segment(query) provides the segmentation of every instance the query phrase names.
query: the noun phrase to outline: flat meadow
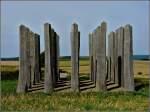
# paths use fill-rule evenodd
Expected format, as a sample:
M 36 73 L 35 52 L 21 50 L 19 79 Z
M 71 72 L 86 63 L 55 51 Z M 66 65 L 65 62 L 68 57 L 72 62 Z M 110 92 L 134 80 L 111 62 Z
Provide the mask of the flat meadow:
M 4 111 L 41 111 L 39 112 L 46 111 L 62 111 L 66 112 L 75 111 L 108 111 L 114 112 L 118 111 L 123 112 L 133 112 L 141 112 L 148 111 L 149 107 L 149 98 L 148 100 L 149 94 L 149 65 L 150 61 L 137 60 L 135 61 L 134 62 L 134 74 L 135 88 L 135 92 L 112 91 L 102 92 L 83 92 L 76 94 L 77 93 L 67 92 L 55 92 L 51 94 L 44 94 L 41 89 L 41 91 L 35 92 L 30 92 L 23 94 L 17 94 L 16 91 L 18 77 L 19 63 L 18 61 L 1 61 L 1 69 L 0 67 L 1 73 L 1 110 Z M 88 78 L 89 72 L 89 61 L 87 60 L 80 60 L 80 76 L 84 75 L 87 79 Z M 60 70 L 63 72 L 70 74 L 71 70 L 71 62 L 68 60 L 60 60 L 59 62 Z M 42 74 L 44 74 L 44 67 L 42 67 Z

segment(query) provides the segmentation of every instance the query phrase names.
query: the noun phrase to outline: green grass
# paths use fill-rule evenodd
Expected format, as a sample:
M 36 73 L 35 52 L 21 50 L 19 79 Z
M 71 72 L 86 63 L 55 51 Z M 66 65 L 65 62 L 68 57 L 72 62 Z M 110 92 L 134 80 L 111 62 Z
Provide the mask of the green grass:
M 17 80 L 2 80 L 1 83 L 1 92 L 2 96 L 4 96 L 8 94 L 8 95 L 13 94 L 17 93 L 16 92 L 17 82 Z
M 17 94 L 16 91 L 17 83 L 17 79 L 15 76 L 14 78 L 10 77 L 1 80 L 1 107 L 2 111 L 54 111 L 62 111 L 66 112 L 79 111 L 99 111 L 114 112 L 118 111 L 123 112 L 146 112 L 148 109 L 149 83 L 149 79 L 143 75 L 139 76 L 141 77 L 135 77 L 135 83 L 138 84 L 138 85 L 135 92 L 82 92 L 78 94 L 72 93 L 73 92 L 67 93 L 59 92 L 55 92 L 51 94 L 44 94 L 41 90 L 41 92 L 21 94 Z M 81 77 L 80 80 L 84 80 L 89 79 L 86 77 Z M 14 71 L 12 73 L 17 75 L 19 73 Z M 82 62 L 83 65 L 88 62 Z M 69 75 L 68 80 L 70 80 L 70 76 Z M 82 69 L 83 73 L 85 73 L 84 69 L 83 71 Z M 10 70 L 9 71 L 11 74 Z
M 121 93 L 109 93 L 111 92 L 103 93 L 97 93 L 91 92 L 93 93 L 88 92 L 90 93 L 82 93 L 78 94 L 70 93 L 54 93 L 50 95 L 47 95 L 43 93 L 37 93 L 17 94 L 13 94 L 8 95 L 8 94 L 2 97 L 2 110 L 20 110 L 25 111 L 34 110 L 38 111 L 43 110 L 43 111 L 52 110 L 56 110 L 54 111 L 60 110 L 64 111 L 66 110 L 70 111 L 80 110 L 92 110 L 99 111 L 97 110 L 109 111 L 113 111 L 111 110 L 118 111 L 145 111 L 148 109 L 148 105 L 147 96 L 139 95 L 141 94 L 125 93 L 127 94 Z
M 30 110 L 39 111 L 46 111 L 51 110 L 56 111 L 60 110 L 65 111 L 91 111 L 92 110 L 99 111 L 142 111 L 142 112 L 147 110 L 148 108 L 148 79 L 142 79 L 136 78 L 135 80 L 139 82 L 139 83 L 143 83 L 146 85 L 144 86 L 143 86 L 135 92 L 134 93 L 126 92 L 100 92 L 102 93 L 94 92 L 87 92 L 85 93 L 83 92 L 79 94 L 71 93 L 62 93 L 56 92 L 50 95 L 47 95 L 41 92 L 35 93 L 17 94 L 16 91 L 17 84 L 17 80 L 2 80 L 1 83 L 2 95 L 1 102 L 2 106 L 2 110 L 13 111 L 17 110 L 26 111 L 32 111 Z

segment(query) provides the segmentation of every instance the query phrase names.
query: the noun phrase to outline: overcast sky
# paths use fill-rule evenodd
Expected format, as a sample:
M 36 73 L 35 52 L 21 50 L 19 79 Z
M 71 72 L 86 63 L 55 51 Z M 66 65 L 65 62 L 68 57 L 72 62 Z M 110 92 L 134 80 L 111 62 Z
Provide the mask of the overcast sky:
M 107 36 L 110 31 L 115 31 L 118 27 L 123 26 L 130 23 L 133 27 L 133 46 L 134 54 L 148 54 L 148 47 L 149 49 L 148 42 L 148 33 L 149 29 L 148 16 L 149 11 L 148 6 L 148 1 L 137 1 L 133 2 L 129 1 L 111 1 L 106 2 L 100 1 L 92 1 L 94 2 L 87 1 L 83 2 L 79 1 L 70 2 L 66 1 L 61 2 L 59 1 L 54 2 L 50 1 L 51 2 L 43 1 L 36 2 L 30 1 L 11 1 L 13 2 L 8 1 L 6 2 L 2 1 L 1 14 L 1 57 L 12 57 L 19 56 L 19 24 L 23 24 L 29 27 L 33 31 L 40 34 L 41 52 L 44 50 L 44 23 L 49 22 L 55 30 L 60 36 L 60 55 L 70 55 L 70 32 L 72 23 L 76 22 L 78 24 L 81 35 L 81 40 L 80 55 L 88 55 L 88 34 L 96 28 L 103 21 L 107 21 Z

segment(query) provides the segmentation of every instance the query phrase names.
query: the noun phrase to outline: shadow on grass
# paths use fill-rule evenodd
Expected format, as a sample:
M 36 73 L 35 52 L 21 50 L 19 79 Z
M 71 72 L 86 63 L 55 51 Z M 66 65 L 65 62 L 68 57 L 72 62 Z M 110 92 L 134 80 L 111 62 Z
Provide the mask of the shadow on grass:
M 149 87 L 149 83 L 147 78 L 136 78 L 134 79 L 135 85 L 135 90 L 138 91 L 142 89 L 142 88 Z
M 107 88 L 108 91 L 119 88 L 121 86 L 117 85 L 114 84 L 114 86 Z
M 11 80 L 18 79 L 19 73 L 19 71 L 17 70 L 15 71 L 11 71 L 13 72 L 7 71 L 2 71 L 1 74 L 1 80 Z
M 19 71 L 17 69 L 16 71 L 12 71 L 12 72 L 9 71 L 1 72 L 1 80 L 5 82 L 2 83 L 2 86 L 4 86 L 5 90 L 3 89 L 2 88 L 2 92 L 4 91 L 4 93 L 8 92 L 13 90 L 11 89 L 15 87 L 16 89 L 18 76 L 19 75 Z M 144 91 L 147 95 L 147 89 L 149 86 L 149 79 L 147 78 L 136 78 L 134 79 L 135 85 L 135 91 L 142 92 Z M 93 82 L 90 81 L 88 75 L 83 74 L 81 75 L 80 73 L 80 87 L 81 91 L 93 88 L 96 86 L 93 86 Z M 57 84 L 55 88 L 56 88 L 56 91 L 64 90 L 65 89 L 69 89 L 71 85 L 70 84 L 71 79 L 71 75 L 69 75 L 65 78 L 61 78 L 61 79 Z M 44 82 L 43 83 L 38 85 L 37 83 L 32 89 L 34 90 L 32 91 L 36 90 L 40 90 L 43 89 L 44 85 Z M 108 91 L 114 89 L 119 87 L 115 85 L 110 88 L 108 88 Z M 107 86 L 115 84 L 111 82 L 110 82 L 106 84 L 108 85 Z M 42 74 L 44 77 L 44 73 L 42 70 Z M 62 72 L 66 73 L 65 71 Z M 14 92 L 15 89 L 13 89 Z M 45 80 L 41 80 L 43 81 Z M 5 91 L 6 90 L 6 92 Z
M 149 84 L 140 84 L 136 86 L 135 85 L 135 90 L 138 91 L 144 88 L 149 86 Z
M 66 71 L 62 69 L 59 69 L 59 72 L 62 73 L 66 73 Z
M 80 81 L 89 80 L 89 77 L 87 75 L 83 74 L 79 77 L 79 79 Z

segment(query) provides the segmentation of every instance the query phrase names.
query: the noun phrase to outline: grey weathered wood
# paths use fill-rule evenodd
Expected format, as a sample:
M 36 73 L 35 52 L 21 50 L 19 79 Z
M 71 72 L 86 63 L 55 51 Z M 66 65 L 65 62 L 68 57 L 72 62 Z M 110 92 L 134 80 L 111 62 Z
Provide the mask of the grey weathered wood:
M 28 66 L 27 64 L 28 67 L 26 73 L 27 73 L 26 78 L 27 76 L 27 84 L 29 89 L 31 86 L 31 78 L 30 65 L 30 37 L 29 36 L 30 32 L 29 28 L 26 27 L 27 33 L 26 39 L 27 45 L 26 44 L 27 54 L 26 54 L 28 57 L 28 61 L 27 59 Z
M 111 32 L 108 36 L 108 49 L 107 62 L 107 81 L 112 81 L 111 78 L 112 77 L 111 74 L 111 50 L 112 52 L 111 41 L 112 43 L 110 36 L 111 38 Z
M 37 34 L 36 33 L 34 39 L 35 53 L 35 59 L 34 57 L 35 61 L 35 68 L 34 69 L 35 73 L 34 77 L 35 75 L 35 83 L 39 83 L 40 81 L 40 36 Z
M 80 50 L 79 52 L 80 46 L 80 33 L 78 31 L 78 26 L 75 22 L 72 26 L 71 31 L 71 65 L 72 67 L 71 74 L 72 72 L 71 77 L 71 88 L 73 92 L 78 92 L 80 91 L 79 84 L 79 54 Z
M 114 44 L 115 42 L 114 49 L 115 49 L 114 53 L 114 57 L 115 69 L 115 84 L 119 84 L 118 70 L 118 32 L 115 32 L 115 39 Z
M 111 77 L 109 73 L 110 73 L 110 67 L 109 58 L 107 54 L 106 59 L 106 78 L 107 82 L 110 82 L 111 81 Z
M 28 89 L 30 85 L 29 83 L 30 79 L 29 80 L 30 76 L 30 62 L 29 57 L 30 57 L 29 53 L 30 55 L 29 42 L 29 29 L 27 28 L 23 25 L 21 25 L 20 28 L 20 52 L 19 63 L 20 61 L 19 68 L 19 77 L 17 89 L 17 93 L 22 93 L 27 92 L 27 88 Z
M 109 47 L 107 48 L 109 48 L 108 52 L 109 58 L 109 73 L 111 77 L 111 82 L 115 82 L 115 34 L 116 33 L 112 32 L 108 35 Z
M 97 45 L 96 50 L 97 66 L 96 82 L 96 90 L 99 91 L 105 91 L 107 89 L 106 86 L 106 23 L 104 22 L 102 22 L 100 27 L 97 28 L 97 32 L 98 36 L 96 40 L 97 40 L 96 43 L 96 47 Z
M 91 81 L 94 81 L 93 77 L 94 79 L 93 74 L 93 38 L 91 32 L 89 35 L 89 59 L 90 67 L 89 65 L 90 69 L 89 67 L 90 71 L 89 77 Z
M 57 81 L 57 74 L 56 63 L 57 65 L 56 58 L 56 33 L 53 28 L 51 31 L 52 38 L 51 39 L 52 43 L 51 41 L 51 49 L 52 61 L 51 65 L 52 63 L 51 67 L 52 66 L 53 81 L 53 85 L 55 86 Z
M 132 40 L 133 42 L 132 38 L 133 40 L 132 33 L 132 29 L 131 25 L 126 25 L 124 28 L 124 88 L 128 91 L 134 91 L 134 82 L 133 67 L 133 62 L 132 58 L 133 54 L 133 44 Z
M 51 63 L 52 63 L 52 59 L 51 55 L 52 55 L 50 51 L 51 51 L 51 37 L 52 39 L 51 32 L 51 25 L 47 23 L 45 23 L 44 26 L 44 31 L 45 45 L 45 71 L 44 86 L 44 92 L 46 93 L 50 93 L 54 91 L 53 78 Z
M 118 66 L 118 82 L 119 86 L 122 86 L 123 88 L 123 53 L 124 47 L 123 49 L 124 45 L 123 47 L 124 37 L 124 29 L 125 28 L 121 27 L 120 28 L 116 30 L 117 34 L 118 34 L 117 38 L 118 42 L 117 47 L 117 54 L 118 52 L 117 56 L 118 60 L 117 58 Z
M 58 37 L 56 31 L 54 34 L 54 38 L 55 38 L 53 43 L 55 43 L 54 46 L 54 59 L 55 63 L 54 64 L 55 70 L 54 75 L 55 73 L 55 83 L 58 81 L 58 58 L 57 60 L 58 56 L 57 57 L 58 49 Z M 55 85 L 56 85 L 57 84 L 55 84 Z
M 57 35 L 57 43 L 56 41 L 57 45 L 57 52 L 56 50 L 57 54 L 57 57 L 56 55 L 57 59 L 57 78 L 58 76 L 57 80 L 61 79 L 60 78 L 59 67 L 59 62 L 60 52 L 59 39 L 59 35 Z
M 31 86 L 35 84 L 35 68 L 34 70 L 35 66 L 35 47 L 34 34 L 31 30 L 29 33 L 30 43 L 29 41 L 30 49 L 30 59 L 29 57 L 30 62 L 30 66 L 31 80 Z
M 95 29 L 92 34 L 93 40 L 93 80 L 96 85 L 96 77 L 97 69 L 97 65 L 96 52 L 96 43 L 97 39 L 96 41 L 97 36 L 96 31 Z
M 42 78 L 41 69 L 41 64 L 40 60 L 41 60 L 40 47 L 40 35 L 38 35 L 38 46 L 37 44 L 38 48 L 38 54 L 39 58 L 38 56 L 39 60 L 38 58 L 39 64 L 39 70 L 40 80 L 40 82 Z

